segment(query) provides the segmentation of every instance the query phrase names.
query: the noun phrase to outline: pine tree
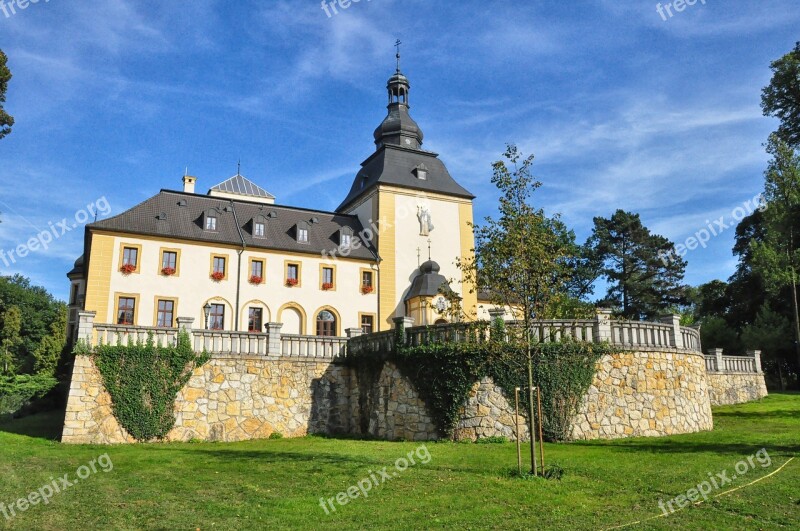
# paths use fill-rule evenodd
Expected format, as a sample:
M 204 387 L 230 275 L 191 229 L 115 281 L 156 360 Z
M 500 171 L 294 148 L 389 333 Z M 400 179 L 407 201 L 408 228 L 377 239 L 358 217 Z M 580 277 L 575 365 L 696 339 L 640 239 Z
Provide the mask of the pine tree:
M 642 223 L 638 214 L 618 210 L 609 218 L 595 217 L 593 233 L 586 245 L 601 264 L 601 276 L 605 277 L 609 285 L 606 302 L 616 307 L 622 316 L 632 319 L 647 319 L 657 317 L 675 306 L 686 303 L 685 287 L 682 283 L 687 262 L 676 254 L 674 244 L 662 236 L 652 234 Z

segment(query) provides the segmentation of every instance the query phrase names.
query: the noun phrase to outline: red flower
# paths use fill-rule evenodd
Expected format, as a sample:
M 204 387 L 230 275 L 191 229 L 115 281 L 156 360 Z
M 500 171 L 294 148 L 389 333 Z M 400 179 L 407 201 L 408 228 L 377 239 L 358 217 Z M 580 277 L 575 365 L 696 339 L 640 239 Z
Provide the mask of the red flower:
M 211 277 L 214 281 L 218 282 L 224 279 L 226 277 L 225 276 L 224 272 L 220 271 L 216 271 L 211 274 Z
M 176 269 L 171 267 L 166 267 L 162 268 L 161 273 L 165 276 L 170 276 L 175 274 L 176 273 Z
M 373 292 L 374 290 L 374 288 L 370 285 L 362 285 L 361 290 L 362 293 L 365 294 L 369 294 Z
M 137 269 L 136 265 L 132 264 L 124 264 L 120 269 L 121 272 L 126 275 L 133 273 Z
M 262 283 L 263 279 L 261 276 L 256 275 L 252 275 L 249 280 L 250 283 L 255 284 L 257 285 Z
M 333 283 L 327 283 L 327 282 L 322 284 L 322 289 L 325 290 L 329 290 L 333 289 L 334 286 Z
M 287 286 L 292 287 L 298 285 L 298 279 L 294 278 L 290 278 L 286 280 L 286 284 Z

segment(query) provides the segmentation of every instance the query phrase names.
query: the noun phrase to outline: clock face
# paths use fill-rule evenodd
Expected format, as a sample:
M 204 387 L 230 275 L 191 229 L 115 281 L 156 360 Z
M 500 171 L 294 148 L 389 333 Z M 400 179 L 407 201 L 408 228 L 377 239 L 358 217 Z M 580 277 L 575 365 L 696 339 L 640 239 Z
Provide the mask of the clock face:
M 405 144 L 409 145 L 411 144 L 411 140 L 409 139 L 405 139 Z
M 439 297 L 436 302 L 435 305 L 437 309 L 439 312 L 443 312 L 446 308 L 447 304 L 445 299 L 443 297 Z

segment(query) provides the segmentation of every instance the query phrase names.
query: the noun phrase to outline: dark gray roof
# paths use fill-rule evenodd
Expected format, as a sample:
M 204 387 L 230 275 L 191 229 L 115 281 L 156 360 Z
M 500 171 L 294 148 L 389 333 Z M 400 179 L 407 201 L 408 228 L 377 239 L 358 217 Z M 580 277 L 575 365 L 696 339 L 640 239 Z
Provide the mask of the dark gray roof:
M 236 200 L 164 190 L 158 194 L 117 216 L 87 225 L 89 230 L 97 229 L 168 238 L 227 244 L 239 246 L 242 242 L 236 220 L 247 247 L 321 255 L 325 251 L 343 256 L 339 250 L 339 231 L 343 228 L 350 228 L 356 236 L 363 228 L 356 216 Z M 349 258 L 374 261 L 376 256 L 371 245 L 351 250 Z M 217 231 L 204 230 L 203 222 L 205 213 L 217 209 Z M 265 238 L 253 237 L 253 220 L 258 216 L 263 216 L 265 221 Z M 308 223 L 309 243 L 299 243 L 296 238 L 296 225 L 303 222 Z
M 384 184 L 413 189 L 423 192 L 437 193 L 471 199 L 475 197 L 452 178 L 445 166 L 435 153 L 393 145 L 383 145 L 369 158 L 362 165 L 346 198 L 336 210 L 340 212 L 361 196 L 377 185 Z M 428 169 L 427 180 L 418 179 L 414 171 L 420 164 L 424 164 Z
M 217 191 L 250 196 L 269 199 L 276 199 L 273 195 L 251 181 L 241 175 L 237 174 L 229 179 L 211 188 L 208 192 Z
M 420 265 L 420 274 L 413 279 L 411 286 L 404 299 L 406 301 L 419 296 L 431 297 L 439 294 L 444 284 L 446 290 L 450 289 L 449 283 L 445 277 L 439 273 L 441 267 L 435 262 L 430 260 Z
M 83 254 L 74 262 L 74 268 L 68 272 L 67 275 L 70 279 L 82 277 L 84 272 L 84 267 L 85 259 Z

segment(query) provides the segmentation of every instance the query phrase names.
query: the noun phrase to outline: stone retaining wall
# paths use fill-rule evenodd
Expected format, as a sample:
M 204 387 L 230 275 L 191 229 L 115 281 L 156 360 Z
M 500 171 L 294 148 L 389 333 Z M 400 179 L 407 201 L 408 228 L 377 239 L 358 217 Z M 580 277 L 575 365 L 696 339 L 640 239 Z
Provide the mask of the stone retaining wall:
M 625 352 L 604 356 L 598 364 L 598 370 L 573 422 L 572 439 L 608 439 L 637 436 L 661 436 L 709 430 L 713 428 L 704 358 L 700 353 L 672 352 Z
M 210 441 L 236 441 L 269 437 L 275 431 L 289 437 L 303 436 L 309 433 L 345 433 L 350 431 L 350 416 L 348 408 L 348 372 L 343 365 L 306 360 L 250 358 L 239 357 L 235 359 L 215 358 L 196 370 L 185 388 L 179 392 L 176 401 L 176 425 L 166 438 L 170 441 L 188 441 L 194 439 Z M 65 443 L 110 444 L 134 442 L 117 421 L 112 412 L 110 396 L 104 388 L 100 373 L 89 356 L 76 356 L 62 439 Z
M 176 396 L 176 427 L 168 434 L 167 441 L 207 440 L 212 441 L 235 441 L 268 437 L 275 431 L 292 438 L 310 433 L 335 433 L 367 434 L 384 439 L 428 440 L 439 437 L 430 413 L 411 382 L 392 363 L 386 363 L 372 380 L 359 382 L 356 373 L 344 365 L 322 360 L 275 358 L 216 357 L 194 372 L 187 386 Z M 603 439 L 636 436 L 662 436 L 713 429 L 710 404 L 737 403 L 766 396 L 763 375 L 727 374 L 707 374 L 702 354 L 661 351 L 624 352 L 603 357 L 598 364 L 598 370 L 574 420 L 571 434 L 574 439 Z M 113 417 L 110 397 L 105 390 L 99 373 L 90 356 L 76 357 L 62 440 L 66 443 L 108 444 L 134 442 Z M 501 436 L 515 440 L 514 400 L 488 378 L 474 384 L 453 435 L 457 440 Z M 521 411 L 522 438 L 528 437 L 525 413 Z
M 763 373 L 757 374 L 727 373 L 708 373 L 708 378 L 710 402 L 713 406 L 737 404 L 762 399 L 768 395 Z

